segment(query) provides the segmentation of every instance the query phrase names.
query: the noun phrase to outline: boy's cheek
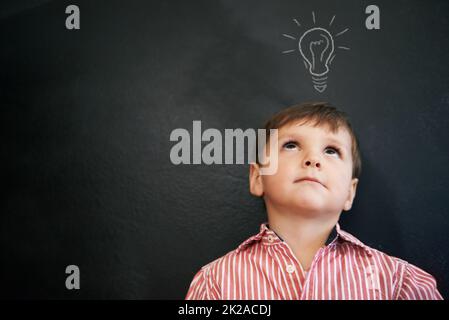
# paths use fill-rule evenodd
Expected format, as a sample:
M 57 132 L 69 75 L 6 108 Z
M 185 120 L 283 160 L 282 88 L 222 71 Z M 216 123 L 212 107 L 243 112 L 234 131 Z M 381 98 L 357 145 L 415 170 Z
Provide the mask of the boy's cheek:
M 278 171 L 275 175 L 267 175 L 263 176 L 263 182 L 264 190 L 269 193 L 275 193 L 284 192 L 281 190 L 285 190 L 286 186 L 288 182 L 286 178 Z
M 351 184 L 352 182 L 352 167 L 346 166 L 340 166 L 342 167 L 335 168 L 335 170 L 330 171 L 333 172 L 337 172 L 336 179 L 338 179 L 338 181 L 340 181 L 342 186 L 347 186 Z

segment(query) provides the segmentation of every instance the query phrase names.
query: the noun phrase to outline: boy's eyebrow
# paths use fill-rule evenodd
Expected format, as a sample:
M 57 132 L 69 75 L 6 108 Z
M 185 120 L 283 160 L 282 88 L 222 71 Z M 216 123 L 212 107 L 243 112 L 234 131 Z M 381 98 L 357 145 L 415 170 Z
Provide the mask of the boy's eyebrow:
M 334 138 L 329 137 L 325 138 L 330 142 L 332 142 L 336 144 L 338 144 L 342 146 L 344 146 L 346 145 L 339 140 Z

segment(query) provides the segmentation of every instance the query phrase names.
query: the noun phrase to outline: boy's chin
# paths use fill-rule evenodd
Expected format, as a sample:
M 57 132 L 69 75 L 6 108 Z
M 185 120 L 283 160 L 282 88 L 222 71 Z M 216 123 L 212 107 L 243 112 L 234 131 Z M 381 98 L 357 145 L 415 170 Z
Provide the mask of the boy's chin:
M 326 215 L 328 215 L 330 211 L 325 204 L 324 204 L 320 201 L 312 201 L 308 200 L 306 201 L 295 201 L 292 205 L 293 211 L 298 213 L 299 214 L 310 217 L 320 217 Z

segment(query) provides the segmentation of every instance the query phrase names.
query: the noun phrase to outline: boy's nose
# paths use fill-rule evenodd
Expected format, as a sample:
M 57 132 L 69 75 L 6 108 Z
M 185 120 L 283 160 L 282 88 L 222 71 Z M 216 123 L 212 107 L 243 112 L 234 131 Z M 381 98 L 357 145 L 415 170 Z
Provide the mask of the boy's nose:
M 306 166 L 310 166 L 320 168 L 320 166 L 321 166 L 319 161 L 315 159 L 310 159 L 312 160 L 306 160 L 305 163 Z

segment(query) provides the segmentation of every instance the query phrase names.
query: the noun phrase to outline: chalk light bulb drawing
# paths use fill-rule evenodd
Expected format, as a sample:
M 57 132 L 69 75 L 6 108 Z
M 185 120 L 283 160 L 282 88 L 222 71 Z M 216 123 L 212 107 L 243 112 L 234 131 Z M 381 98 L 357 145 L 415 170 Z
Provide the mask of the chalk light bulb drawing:
M 327 86 L 325 82 L 326 78 L 325 76 L 329 71 L 329 62 L 334 52 L 334 41 L 331 34 L 326 30 L 322 28 L 313 28 L 304 33 L 301 37 L 299 43 L 299 50 L 304 60 L 307 64 L 308 69 L 314 81 L 314 87 L 317 91 L 322 92 L 325 90 Z
M 304 62 L 306 68 L 312 77 L 312 81 L 315 89 L 321 93 L 325 91 L 327 87 L 327 74 L 331 71 L 329 67 L 336 55 L 335 50 L 334 37 L 327 29 L 320 27 L 313 27 L 303 33 L 298 42 L 298 49 Z M 283 35 L 286 37 L 293 40 L 298 40 L 293 36 L 285 34 Z M 335 37 L 339 36 L 349 30 L 347 27 L 345 30 L 335 35 Z M 349 50 L 349 47 L 338 46 L 337 48 L 345 50 Z M 297 50 L 286 50 L 282 53 L 291 53 Z M 292 20 L 300 27 L 301 27 L 300 23 L 295 19 Z M 315 25 L 315 15 L 312 11 L 313 22 Z M 331 26 L 335 18 L 335 14 L 329 24 Z

